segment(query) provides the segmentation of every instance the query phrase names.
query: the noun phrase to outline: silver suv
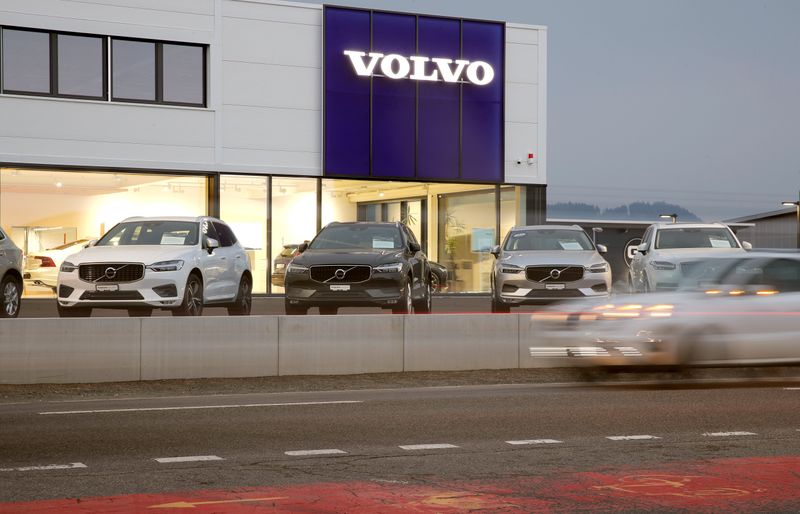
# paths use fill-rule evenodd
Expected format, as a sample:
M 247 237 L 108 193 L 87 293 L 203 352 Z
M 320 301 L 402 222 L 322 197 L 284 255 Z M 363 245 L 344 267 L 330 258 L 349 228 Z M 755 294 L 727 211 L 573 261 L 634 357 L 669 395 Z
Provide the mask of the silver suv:
M 0 228 L 0 318 L 16 318 L 19 314 L 23 288 L 22 271 L 22 252 Z
M 492 312 L 510 312 L 510 307 L 528 304 L 539 304 L 566 298 L 608 296 L 611 284 L 611 273 L 609 263 L 599 254 L 607 251 L 606 246 L 594 244 L 580 226 L 550 225 L 514 227 L 507 235 L 502 246 L 495 246 L 492 251 L 496 258 L 492 273 Z

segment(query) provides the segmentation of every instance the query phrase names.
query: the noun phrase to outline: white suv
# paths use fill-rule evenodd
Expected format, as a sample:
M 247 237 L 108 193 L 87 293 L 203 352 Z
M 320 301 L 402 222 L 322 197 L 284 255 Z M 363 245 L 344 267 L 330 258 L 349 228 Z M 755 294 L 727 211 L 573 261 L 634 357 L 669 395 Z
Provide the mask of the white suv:
M 250 313 L 252 301 L 252 275 L 248 257 L 229 226 L 216 218 L 205 217 L 136 218 L 127 219 L 115 226 L 94 244 L 66 258 L 58 274 L 58 311 L 61 316 L 89 316 L 93 308 L 126 308 L 130 316 L 149 316 L 154 308 L 171 309 L 174 315 L 201 316 L 204 305 L 225 305 L 230 314 L 245 315 Z
M 748 242 L 740 242 L 727 225 L 716 223 L 711 224 L 657 223 L 648 227 L 632 260 L 630 268 L 630 282 L 632 292 L 668 291 L 677 289 L 683 275 L 693 266 L 704 259 L 742 254 L 753 247 Z

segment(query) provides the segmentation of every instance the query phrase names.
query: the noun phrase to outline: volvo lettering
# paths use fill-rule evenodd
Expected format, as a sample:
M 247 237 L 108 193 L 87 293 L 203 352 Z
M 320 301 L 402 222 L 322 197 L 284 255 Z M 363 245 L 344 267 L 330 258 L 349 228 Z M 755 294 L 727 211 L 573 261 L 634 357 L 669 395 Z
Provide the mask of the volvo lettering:
M 345 49 L 344 53 L 350 60 L 356 75 L 368 77 L 375 76 L 378 67 L 382 76 L 392 79 L 402 79 L 407 78 L 420 81 L 441 81 L 455 83 L 462 81 L 464 76 L 468 82 L 477 85 L 486 85 L 492 82 L 494 75 L 494 70 L 491 65 L 483 61 L 475 61 L 471 62 L 463 59 L 433 58 L 421 56 L 413 56 L 405 57 L 398 54 L 385 54 L 377 52 L 366 52 Z

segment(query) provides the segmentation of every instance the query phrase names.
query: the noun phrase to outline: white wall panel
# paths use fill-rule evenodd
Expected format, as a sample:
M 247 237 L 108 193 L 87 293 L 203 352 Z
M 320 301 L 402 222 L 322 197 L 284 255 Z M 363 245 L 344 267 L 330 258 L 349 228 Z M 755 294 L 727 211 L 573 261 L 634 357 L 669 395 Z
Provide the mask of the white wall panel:
M 507 43 L 506 48 L 506 82 L 513 82 L 534 84 L 538 83 L 538 72 L 539 46 L 525 44 Z
M 534 84 L 514 83 L 510 83 L 506 85 L 506 100 L 505 120 L 510 121 L 530 123 L 538 121 L 538 86 Z
M 536 45 L 539 41 L 539 34 L 540 30 L 538 28 L 522 26 L 508 23 L 506 27 L 506 43 L 518 43 Z
M 321 138 L 319 113 L 315 111 L 261 107 L 226 106 L 223 122 L 223 146 L 227 148 L 257 149 L 269 149 L 302 152 L 320 152 Z
M 311 110 L 321 111 L 321 87 L 320 70 L 313 68 L 234 62 L 223 62 L 223 104 L 277 107 Z
M 321 68 L 321 27 L 317 26 L 235 18 L 223 18 L 223 60 Z
M 539 170 L 538 124 L 530 123 L 506 122 L 505 156 L 506 160 L 505 178 L 507 183 L 543 183 L 543 175 Z M 531 152 L 538 157 L 532 166 L 527 163 L 527 156 Z M 523 164 L 517 165 L 516 160 L 521 160 Z
M 293 6 L 250 1 L 223 0 L 223 16 L 253 20 L 260 20 L 322 26 L 322 10 L 320 5 L 299 3 Z
M 223 148 L 224 163 L 219 170 L 224 171 L 230 171 L 295 175 L 321 175 L 320 166 L 321 156 L 319 152 L 294 152 L 275 150 L 260 150 Z

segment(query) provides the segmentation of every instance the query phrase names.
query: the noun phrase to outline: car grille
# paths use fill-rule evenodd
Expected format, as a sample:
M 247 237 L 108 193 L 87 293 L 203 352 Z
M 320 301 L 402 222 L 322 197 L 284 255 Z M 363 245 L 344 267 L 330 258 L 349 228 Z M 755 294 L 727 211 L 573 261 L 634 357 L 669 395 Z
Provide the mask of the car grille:
M 85 291 L 80 298 L 82 300 L 142 300 L 143 298 L 141 294 L 137 291 Z
M 137 263 L 100 263 L 96 264 L 83 264 L 79 266 L 79 276 L 82 280 L 90 282 L 112 282 L 116 283 L 137 281 L 143 278 L 144 274 L 144 268 L 143 264 Z M 110 269 L 116 270 L 114 272 L 106 273 Z
M 364 265 L 325 265 L 321 266 L 313 266 L 309 269 L 312 280 L 324 283 L 357 283 L 369 280 L 371 273 L 371 267 Z
M 567 282 L 576 281 L 582 279 L 584 274 L 584 268 L 581 266 L 528 266 L 526 269 L 526 280 L 538 282 L 542 281 L 563 282 Z M 561 273 L 557 277 L 553 277 L 551 274 L 555 270 Z

